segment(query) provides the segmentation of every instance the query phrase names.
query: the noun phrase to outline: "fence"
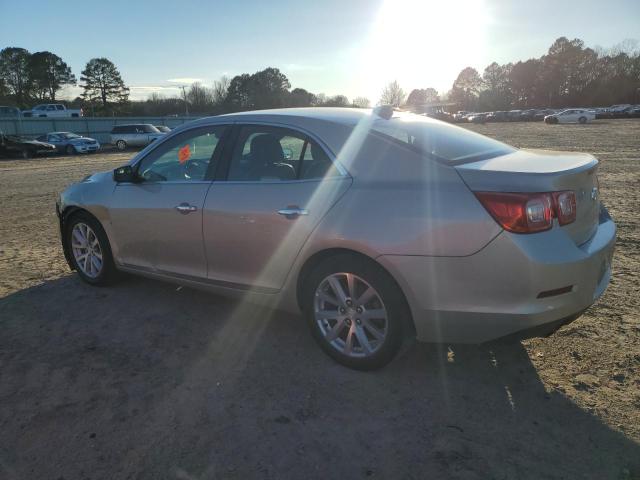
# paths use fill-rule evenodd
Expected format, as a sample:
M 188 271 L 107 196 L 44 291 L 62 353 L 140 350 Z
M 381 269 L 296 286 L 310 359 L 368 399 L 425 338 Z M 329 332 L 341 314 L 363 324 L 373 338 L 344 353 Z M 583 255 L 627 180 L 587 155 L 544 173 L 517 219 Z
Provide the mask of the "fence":
M 114 125 L 121 124 L 142 124 L 165 125 L 172 128 L 202 117 L 194 116 L 192 117 L 90 117 L 68 118 L 28 118 L 0 119 L 0 132 L 9 135 L 22 135 L 29 138 L 34 138 L 51 132 L 62 131 L 67 131 L 93 138 L 104 144 L 110 142 L 110 133 Z

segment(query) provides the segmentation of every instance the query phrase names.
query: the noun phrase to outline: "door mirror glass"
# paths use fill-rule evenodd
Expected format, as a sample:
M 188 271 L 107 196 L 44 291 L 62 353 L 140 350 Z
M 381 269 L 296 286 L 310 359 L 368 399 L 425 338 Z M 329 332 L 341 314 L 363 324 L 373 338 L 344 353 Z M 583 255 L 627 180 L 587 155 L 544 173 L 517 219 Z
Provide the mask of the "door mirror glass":
M 118 183 L 135 183 L 137 180 L 137 176 L 134 170 L 130 165 L 126 165 L 115 169 L 113 175 L 114 180 Z

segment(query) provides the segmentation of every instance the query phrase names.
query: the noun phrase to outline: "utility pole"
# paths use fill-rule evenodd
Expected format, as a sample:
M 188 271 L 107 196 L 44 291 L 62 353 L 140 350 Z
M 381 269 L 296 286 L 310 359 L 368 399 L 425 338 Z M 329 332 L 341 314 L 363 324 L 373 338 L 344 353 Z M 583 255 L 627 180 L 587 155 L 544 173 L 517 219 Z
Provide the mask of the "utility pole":
M 186 88 L 184 85 L 180 87 L 182 90 L 183 94 L 183 98 L 185 105 L 185 116 L 189 116 L 188 105 L 186 94 Z

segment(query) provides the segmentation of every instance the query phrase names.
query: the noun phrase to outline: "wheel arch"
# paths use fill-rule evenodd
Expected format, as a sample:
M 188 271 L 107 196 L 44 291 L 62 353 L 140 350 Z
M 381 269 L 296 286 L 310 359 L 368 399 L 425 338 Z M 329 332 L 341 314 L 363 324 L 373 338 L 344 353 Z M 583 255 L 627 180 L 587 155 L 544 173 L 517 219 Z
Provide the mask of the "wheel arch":
M 402 296 L 409 317 L 405 323 L 407 329 L 406 333 L 415 337 L 416 331 L 411 309 L 406 295 L 400 284 L 391 272 L 380 263 L 370 256 L 358 251 L 349 248 L 339 247 L 334 248 L 328 248 L 317 252 L 307 258 L 298 273 L 296 283 L 296 303 L 302 312 L 303 306 L 302 296 L 306 279 L 316 266 L 327 259 L 334 256 L 341 255 L 350 255 L 361 259 L 364 261 L 374 265 L 386 274 L 395 284 Z
M 71 270 L 76 270 L 71 259 L 71 252 L 70 252 L 65 233 L 66 224 L 73 215 L 80 213 L 86 214 L 92 217 L 101 227 L 103 223 L 92 213 L 86 209 L 76 205 L 68 205 L 59 215 L 59 225 L 61 242 L 65 259 Z M 106 231 L 103 226 L 102 228 L 106 235 L 107 235 Z

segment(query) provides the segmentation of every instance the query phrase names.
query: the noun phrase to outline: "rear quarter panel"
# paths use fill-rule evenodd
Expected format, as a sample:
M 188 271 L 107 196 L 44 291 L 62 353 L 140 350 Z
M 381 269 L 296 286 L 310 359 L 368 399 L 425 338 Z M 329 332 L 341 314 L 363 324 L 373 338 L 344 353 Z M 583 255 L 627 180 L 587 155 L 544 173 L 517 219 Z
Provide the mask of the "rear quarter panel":
M 353 186 L 323 220 L 311 241 L 324 245 L 336 243 L 367 252 L 371 255 L 389 255 L 466 256 L 477 252 L 500 233 L 501 229 L 480 204 L 461 179 L 453 167 L 425 158 L 417 153 L 370 135 L 351 164 L 354 178 Z

